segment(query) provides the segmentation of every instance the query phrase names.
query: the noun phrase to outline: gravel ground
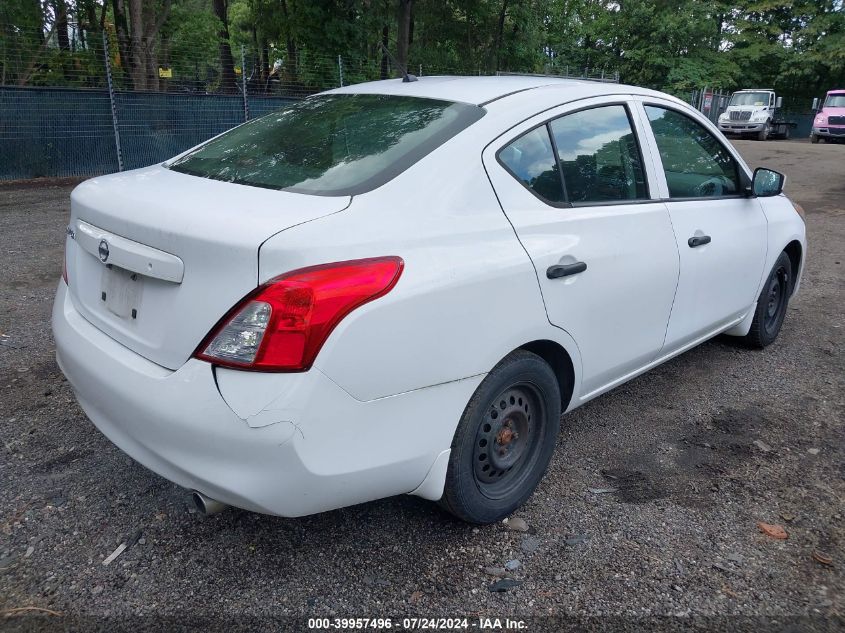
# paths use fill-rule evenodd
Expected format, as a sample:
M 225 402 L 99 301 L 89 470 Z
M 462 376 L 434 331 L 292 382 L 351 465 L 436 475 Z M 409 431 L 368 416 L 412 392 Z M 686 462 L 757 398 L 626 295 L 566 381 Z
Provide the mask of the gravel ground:
M 185 492 L 132 461 L 107 441 L 83 415 L 55 363 L 48 319 L 61 262 L 70 186 L 41 184 L 0 188 L 0 440 L 0 628 L 29 629 L 98 626 L 111 630 L 126 622 L 170 629 L 199 617 L 253 628 L 271 619 L 305 628 L 307 617 L 444 616 L 534 617 L 534 626 L 562 621 L 536 619 L 548 615 L 577 617 L 584 627 L 680 626 L 699 621 L 706 627 L 757 627 L 763 615 L 769 629 L 783 625 L 834 630 L 843 626 L 845 475 L 845 401 L 843 245 L 845 241 L 845 145 L 736 142 L 750 163 L 782 169 L 789 177 L 787 191 L 807 209 L 810 249 L 801 292 L 792 303 L 778 343 L 761 352 L 741 348 L 730 340 L 715 339 L 565 416 L 559 446 L 545 481 L 518 515 L 527 524 L 528 533 L 500 525 L 477 528 L 456 522 L 429 502 L 403 496 L 292 521 L 234 510 L 206 518 L 195 513 Z M 500 593 L 489 591 L 497 578 L 487 572 L 516 560 L 510 575 L 521 584 Z M 784 525 L 789 539 L 779 541 L 759 533 L 757 521 Z M 107 567 L 102 562 L 122 542 L 129 547 Z M 833 559 L 831 566 L 813 560 L 814 549 Z M 10 610 L 33 606 L 62 614 Z M 653 621 L 651 616 L 693 616 Z

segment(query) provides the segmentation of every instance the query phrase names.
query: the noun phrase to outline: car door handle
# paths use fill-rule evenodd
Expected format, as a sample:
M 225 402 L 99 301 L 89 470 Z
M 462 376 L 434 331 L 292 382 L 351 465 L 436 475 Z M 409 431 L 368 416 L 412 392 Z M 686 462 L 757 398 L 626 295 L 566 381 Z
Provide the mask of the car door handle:
M 693 236 L 688 239 L 688 244 L 690 248 L 694 248 L 700 246 L 705 245 L 711 242 L 711 237 L 707 235 L 701 236 Z
M 551 279 L 555 279 L 583 272 L 587 269 L 587 264 L 584 262 L 575 262 L 575 263 L 563 265 L 556 265 L 550 266 L 547 270 L 547 278 Z

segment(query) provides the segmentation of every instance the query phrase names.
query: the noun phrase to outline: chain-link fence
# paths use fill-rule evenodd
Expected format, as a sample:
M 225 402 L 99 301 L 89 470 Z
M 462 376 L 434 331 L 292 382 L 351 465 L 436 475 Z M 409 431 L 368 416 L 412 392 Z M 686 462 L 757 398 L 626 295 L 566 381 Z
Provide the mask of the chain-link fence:
M 247 120 L 281 108 L 284 104 L 330 88 L 395 76 L 391 59 L 378 53 L 366 60 L 299 50 L 285 51 L 263 49 L 220 41 L 212 49 L 162 42 L 152 50 L 131 44 L 113 25 L 99 30 L 81 29 L 70 23 L 60 31 L 31 30 L 0 24 L 0 180 L 42 177 L 79 177 L 135 168 L 159 162 Z M 558 63 L 546 70 L 549 74 L 618 82 L 618 74 L 600 69 L 570 67 Z M 490 73 L 482 68 L 433 67 L 410 60 L 408 71 L 420 75 L 470 75 Z
M 691 91 L 688 102 L 710 119 L 713 123 L 717 123 L 719 115 L 723 113 L 727 108 L 730 98 L 730 93 L 705 88 Z

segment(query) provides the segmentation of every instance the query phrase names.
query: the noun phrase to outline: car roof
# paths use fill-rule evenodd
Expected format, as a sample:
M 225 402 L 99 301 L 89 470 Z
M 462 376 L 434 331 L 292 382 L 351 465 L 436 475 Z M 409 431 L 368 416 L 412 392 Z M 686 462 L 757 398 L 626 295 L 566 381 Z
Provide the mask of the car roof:
M 509 95 L 541 87 L 552 86 L 563 88 L 570 88 L 581 96 L 600 96 L 606 94 L 618 94 L 622 86 L 616 83 L 558 78 L 549 76 L 523 75 L 509 76 L 431 76 L 420 77 L 414 82 L 403 82 L 400 78 L 356 84 L 328 91 L 322 94 L 374 94 L 401 95 L 445 100 L 479 105 L 483 105 Z M 625 93 L 638 89 L 624 85 Z

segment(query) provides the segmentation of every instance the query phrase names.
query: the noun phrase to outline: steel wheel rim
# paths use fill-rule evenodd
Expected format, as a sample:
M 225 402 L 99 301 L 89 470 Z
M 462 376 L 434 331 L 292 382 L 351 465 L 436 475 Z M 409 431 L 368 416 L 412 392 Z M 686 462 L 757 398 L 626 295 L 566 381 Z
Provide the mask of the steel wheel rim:
M 539 389 L 531 383 L 521 383 L 504 389 L 490 404 L 476 434 L 473 455 L 473 470 L 475 482 L 480 492 L 489 499 L 503 499 L 517 490 L 532 471 L 537 458 L 545 424 L 545 410 Z
M 773 333 L 777 326 L 786 304 L 789 278 L 785 268 L 781 267 L 776 270 L 769 283 L 766 295 L 766 308 L 764 314 L 764 327 L 769 334 Z

